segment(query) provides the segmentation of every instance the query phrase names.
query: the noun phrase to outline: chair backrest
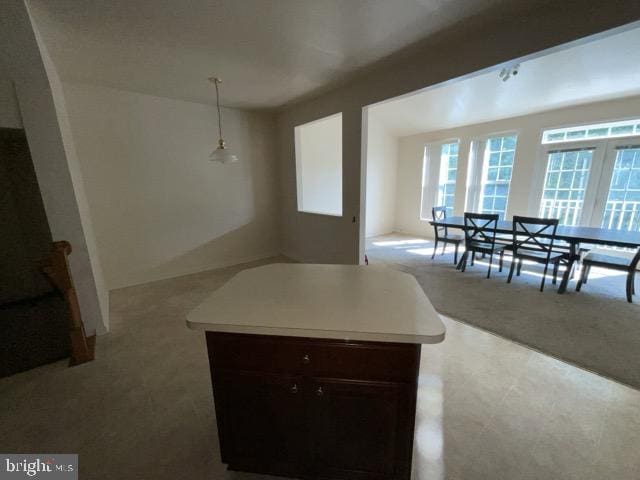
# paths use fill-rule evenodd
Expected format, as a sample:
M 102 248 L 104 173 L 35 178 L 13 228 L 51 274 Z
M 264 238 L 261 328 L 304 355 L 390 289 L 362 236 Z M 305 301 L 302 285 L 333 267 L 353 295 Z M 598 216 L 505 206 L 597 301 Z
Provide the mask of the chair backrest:
M 432 218 L 434 222 L 439 221 L 446 220 L 447 215 L 446 214 L 446 206 L 434 206 L 432 209 Z M 437 239 L 447 236 L 448 230 L 446 226 L 434 225 L 435 237 Z
M 636 270 L 640 261 L 640 247 L 638 247 L 634 256 L 631 261 L 630 266 L 631 271 Z
M 470 242 L 479 242 L 495 244 L 496 231 L 497 223 L 499 218 L 499 214 L 488 214 L 465 212 L 464 215 L 464 223 L 465 227 L 464 231 L 465 237 L 465 244 L 468 248 Z
M 546 255 L 548 260 L 553 250 L 554 243 L 559 220 L 555 218 L 542 218 L 519 216 L 514 215 L 512 220 L 513 228 L 513 254 L 516 255 L 520 249 L 524 249 L 539 252 Z

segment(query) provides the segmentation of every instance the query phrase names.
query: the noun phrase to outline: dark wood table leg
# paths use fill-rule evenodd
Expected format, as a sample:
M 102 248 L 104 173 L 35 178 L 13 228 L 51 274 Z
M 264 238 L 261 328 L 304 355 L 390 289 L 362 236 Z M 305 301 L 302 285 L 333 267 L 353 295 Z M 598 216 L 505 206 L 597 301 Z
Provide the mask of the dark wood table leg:
M 558 294 L 562 294 L 566 292 L 570 278 L 572 278 L 572 273 L 577 259 L 576 246 L 575 242 L 571 242 L 570 247 L 569 258 L 567 264 L 566 269 L 563 275 L 562 280 L 558 289 Z

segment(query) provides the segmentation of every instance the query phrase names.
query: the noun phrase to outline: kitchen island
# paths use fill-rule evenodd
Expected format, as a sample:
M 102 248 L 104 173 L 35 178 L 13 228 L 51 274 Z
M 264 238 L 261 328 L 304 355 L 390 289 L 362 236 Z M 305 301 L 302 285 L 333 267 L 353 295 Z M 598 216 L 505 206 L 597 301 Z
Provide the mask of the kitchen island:
M 186 316 L 189 328 L 205 331 L 211 373 L 222 462 L 228 464 L 229 469 L 302 478 L 369 479 L 410 479 L 417 390 L 421 345 L 442 342 L 445 335 L 444 325 L 413 276 L 395 270 L 365 266 L 285 264 L 273 264 L 240 272 Z

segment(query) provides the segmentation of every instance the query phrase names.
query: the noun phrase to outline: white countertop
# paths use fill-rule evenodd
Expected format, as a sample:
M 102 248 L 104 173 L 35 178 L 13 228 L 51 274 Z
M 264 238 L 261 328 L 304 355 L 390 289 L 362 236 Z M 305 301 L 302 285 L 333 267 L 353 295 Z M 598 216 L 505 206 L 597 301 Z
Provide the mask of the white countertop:
M 272 264 L 242 271 L 213 293 L 201 304 L 187 315 L 187 325 L 192 329 L 208 331 L 352 340 L 432 344 L 444 341 L 445 327 L 436 311 L 413 276 L 396 270 L 370 266 L 291 264 Z

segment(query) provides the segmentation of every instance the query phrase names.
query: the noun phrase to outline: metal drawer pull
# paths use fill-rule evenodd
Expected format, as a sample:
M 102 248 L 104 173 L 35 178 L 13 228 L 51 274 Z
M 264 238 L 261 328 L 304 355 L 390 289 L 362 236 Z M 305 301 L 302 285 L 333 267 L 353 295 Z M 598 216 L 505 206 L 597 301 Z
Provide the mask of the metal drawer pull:
M 322 396 L 324 394 L 323 390 L 321 386 L 319 386 L 316 391 L 316 395 L 318 396 Z
M 294 394 L 298 393 L 298 389 L 297 384 L 295 384 L 291 387 L 290 391 Z
M 311 360 L 310 361 L 310 356 L 307 354 L 305 354 L 302 360 L 304 364 L 309 364 Z

